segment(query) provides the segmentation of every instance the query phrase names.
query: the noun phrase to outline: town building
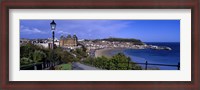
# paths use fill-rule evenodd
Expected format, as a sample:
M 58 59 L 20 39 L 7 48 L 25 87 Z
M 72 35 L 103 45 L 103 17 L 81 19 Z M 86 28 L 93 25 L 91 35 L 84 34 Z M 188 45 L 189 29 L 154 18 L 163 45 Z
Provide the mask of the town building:
M 59 43 L 60 47 L 68 48 L 73 49 L 77 47 L 78 43 L 78 39 L 76 35 L 71 36 L 71 35 L 66 36 L 68 37 L 62 36 L 61 35 L 60 39 Z

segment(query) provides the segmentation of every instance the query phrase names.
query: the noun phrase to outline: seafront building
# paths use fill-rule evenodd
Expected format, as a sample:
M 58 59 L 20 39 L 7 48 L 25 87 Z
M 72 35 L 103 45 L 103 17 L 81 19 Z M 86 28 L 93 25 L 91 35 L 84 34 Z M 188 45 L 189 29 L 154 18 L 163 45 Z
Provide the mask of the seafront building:
M 66 36 L 68 37 L 62 36 L 60 37 L 59 46 L 65 48 L 75 49 L 78 45 L 78 39 L 76 35 L 71 36 L 71 35 Z
M 69 36 L 64 37 L 66 36 L 61 36 L 59 41 L 56 37 L 54 40 L 55 43 L 54 44 L 55 47 L 61 47 L 65 49 L 74 49 L 83 47 L 79 45 L 78 44 L 78 39 L 76 35 L 70 36 L 72 35 L 67 35 Z M 20 39 L 20 43 L 21 47 L 23 45 L 25 45 L 29 43 L 40 46 L 46 48 L 53 48 L 53 44 L 52 46 L 53 43 L 52 38 L 44 39 L 28 39 L 22 38 Z
M 132 41 L 133 42 L 129 41 L 130 42 L 126 41 L 110 41 L 101 39 L 97 40 L 78 40 L 78 37 L 75 35 L 69 35 L 65 36 L 61 36 L 60 39 L 61 40 L 55 39 L 55 47 L 60 47 L 64 49 L 62 50 L 70 51 L 74 49 L 81 48 L 86 48 L 86 52 L 91 56 L 94 56 L 95 51 L 100 49 L 111 48 L 121 48 L 138 49 L 148 49 L 165 50 L 173 50 L 169 47 L 164 46 L 146 45 L 147 44 L 140 42 L 143 44 L 137 44 L 136 42 Z M 20 39 L 20 45 L 23 45 L 28 43 L 32 43 L 32 44 L 40 46 L 46 48 L 53 48 L 52 41 L 52 39 L 50 38 L 46 39 Z

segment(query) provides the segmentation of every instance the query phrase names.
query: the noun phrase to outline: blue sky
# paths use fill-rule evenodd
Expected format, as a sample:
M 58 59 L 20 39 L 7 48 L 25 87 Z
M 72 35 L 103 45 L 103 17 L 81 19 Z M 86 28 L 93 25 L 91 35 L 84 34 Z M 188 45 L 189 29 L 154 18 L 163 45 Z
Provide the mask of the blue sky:
M 57 24 L 55 33 L 55 37 L 59 39 L 61 35 L 65 35 L 72 34 L 70 35 L 76 34 L 79 39 L 96 39 L 112 37 L 127 38 L 133 38 L 142 40 L 144 42 L 180 42 L 180 20 L 55 20 L 56 24 Z M 36 38 L 51 38 L 52 36 L 51 27 L 50 29 L 50 24 L 52 20 L 20 20 L 20 38 L 27 38 L 31 39 Z

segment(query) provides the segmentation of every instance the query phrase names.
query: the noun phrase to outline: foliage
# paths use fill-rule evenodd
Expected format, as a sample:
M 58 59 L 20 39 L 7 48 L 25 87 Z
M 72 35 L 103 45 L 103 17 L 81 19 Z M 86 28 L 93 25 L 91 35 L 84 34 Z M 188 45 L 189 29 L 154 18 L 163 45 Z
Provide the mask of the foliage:
M 68 52 L 69 51 L 64 51 L 61 53 L 59 53 L 60 57 L 62 61 L 62 62 L 66 63 L 73 62 L 75 60 L 75 56 Z
M 75 56 L 77 59 L 78 60 L 80 61 L 81 59 L 87 57 L 87 54 L 85 50 L 83 49 L 85 48 L 78 48 L 72 51 L 72 53 L 76 55 Z
M 135 64 L 134 63 L 133 61 L 132 63 L 130 58 L 125 56 L 124 54 L 120 53 L 119 53 L 110 58 L 104 57 L 105 56 L 95 58 L 89 57 L 84 60 L 83 63 L 97 67 L 102 69 L 115 70 L 128 70 L 126 69 L 140 70 L 142 69 L 141 66 L 139 66 Z
M 46 55 L 43 51 L 37 50 L 35 50 L 33 54 L 33 61 L 35 62 L 39 62 L 45 59 L 46 59 Z
M 115 41 L 120 42 L 133 42 L 138 45 L 143 45 L 144 43 L 140 40 L 132 38 L 106 38 L 104 39 L 98 39 L 94 40 L 94 42 L 104 40 L 104 41 L 117 42 Z
M 32 55 L 35 50 L 40 50 L 42 49 L 38 46 L 28 43 L 29 44 L 24 45 L 20 47 L 20 58 L 25 57 L 32 59 L 33 59 Z
M 35 62 L 39 62 L 47 57 L 46 56 L 46 55 L 43 50 L 44 50 L 44 48 L 30 43 L 28 43 L 28 44 L 20 46 L 20 65 L 27 65 Z
M 131 38 L 132 39 L 122 38 L 108 38 L 103 40 L 110 41 L 114 41 L 127 42 L 142 42 L 140 40 Z
M 24 57 L 20 59 L 20 65 L 25 65 L 33 63 L 33 60 L 32 60 L 28 58 Z
M 55 62 L 59 61 L 61 63 L 67 63 L 76 61 L 80 61 L 83 58 L 87 57 L 87 55 L 84 48 L 80 48 L 75 50 L 71 52 L 69 52 L 60 47 L 55 48 L 54 51 L 51 49 L 44 48 L 30 43 L 20 46 L 20 65 L 24 64 L 28 65 L 29 64 L 28 61 L 30 61 L 30 60 L 36 63 L 39 62 Z
M 55 53 L 51 50 L 50 49 L 47 53 L 47 60 L 53 62 L 54 61 L 53 57 L 54 59 L 53 55 Z

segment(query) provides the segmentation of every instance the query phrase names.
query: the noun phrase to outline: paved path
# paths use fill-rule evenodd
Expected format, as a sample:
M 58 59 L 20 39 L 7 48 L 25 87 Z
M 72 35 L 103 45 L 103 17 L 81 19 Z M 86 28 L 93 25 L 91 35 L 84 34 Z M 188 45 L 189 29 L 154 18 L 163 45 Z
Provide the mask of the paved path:
M 93 67 L 82 64 L 78 62 L 74 62 L 73 64 L 72 62 L 72 69 L 75 70 L 100 70 L 100 69 Z

